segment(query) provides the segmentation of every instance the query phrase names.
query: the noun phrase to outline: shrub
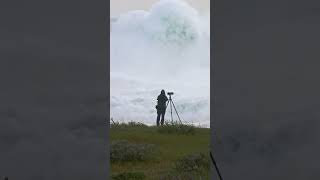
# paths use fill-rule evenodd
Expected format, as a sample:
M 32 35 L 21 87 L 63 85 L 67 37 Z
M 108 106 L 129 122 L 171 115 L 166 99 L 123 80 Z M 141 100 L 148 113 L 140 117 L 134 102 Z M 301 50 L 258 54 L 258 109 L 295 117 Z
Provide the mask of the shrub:
M 110 158 L 111 162 L 118 162 L 137 161 L 143 161 L 148 159 L 151 158 L 155 148 L 153 144 L 137 144 L 131 143 L 125 140 L 121 140 L 119 141 L 115 141 L 111 143 L 111 147 Z
M 160 133 L 178 134 L 190 135 L 194 135 L 195 133 L 195 127 L 193 125 L 189 125 L 174 123 L 167 123 L 164 125 L 159 127 L 157 131 Z
M 131 121 L 127 123 L 121 123 L 117 122 L 110 124 L 111 126 L 111 128 L 122 128 L 137 127 L 148 127 L 148 126 L 142 123 L 138 122 Z
M 158 179 L 159 180 L 191 180 L 200 179 L 196 177 L 199 177 L 193 173 L 187 172 L 181 172 L 179 173 L 175 172 L 171 172 L 169 173 L 160 175 Z
M 112 176 L 112 179 L 117 180 L 145 180 L 146 177 L 144 173 L 142 172 L 126 172 L 124 173 L 120 173 Z
M 128 121 L 128 126 L 131 127 L 148 127 L 148 126 L 140 122 L 138 122 L 130 121 L 129 123 Z
M 210 164 L 209 157 L 205 155 L 202 153 L 193 153 L 195 154 L 191 154 L 184 156 L 176 161 L 175 164 L 175 170 L 178 172 L 194 172 L 198 173 L 205 170 L 206 171 L 208 171 L 210 167 Z

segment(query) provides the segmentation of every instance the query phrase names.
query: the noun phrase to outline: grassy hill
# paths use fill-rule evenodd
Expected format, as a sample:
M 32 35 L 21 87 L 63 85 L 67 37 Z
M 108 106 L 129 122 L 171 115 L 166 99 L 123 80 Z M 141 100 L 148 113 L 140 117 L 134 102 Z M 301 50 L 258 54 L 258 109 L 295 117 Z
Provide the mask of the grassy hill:
M 148 126 L 138 123 L 132 123 L 125 124 L 115 124 L 110 128 L 111 146 L 111 170 L 113 179 L 177 179 L 181 178 L 186 180 L 189 179 L 209 179 L 209 175 L 208 168 L 210 163 L 209 159 L 210 129 L 204 128 L 197 128 L 192 126 L 173 124 L 168 124 L 162 127 Z

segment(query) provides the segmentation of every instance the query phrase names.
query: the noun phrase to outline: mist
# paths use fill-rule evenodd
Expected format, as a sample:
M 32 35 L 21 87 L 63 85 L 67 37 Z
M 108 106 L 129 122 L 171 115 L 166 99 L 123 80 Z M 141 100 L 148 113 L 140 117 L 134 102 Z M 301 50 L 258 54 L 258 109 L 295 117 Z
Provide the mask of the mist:
M 197 10 L 185 2 L 178 0 L 161 0 L 153 5 L 150 10 L 146 11 L 142 10 L 131 11 L 121 15 L 111 21 L 110 45 L 110 69 L 111 117 L 118 121 L 138 121 L 150 125 L 155 124 L 156 108 L 155 110 L 156 98 L 162 89 L 174 92 L 173 100 L 184 123 L 191 123 L 197 125 L 209 127 L 210 123 L 210 103 L 209 105 L 210 94 L 210 12 L 200 14 Z

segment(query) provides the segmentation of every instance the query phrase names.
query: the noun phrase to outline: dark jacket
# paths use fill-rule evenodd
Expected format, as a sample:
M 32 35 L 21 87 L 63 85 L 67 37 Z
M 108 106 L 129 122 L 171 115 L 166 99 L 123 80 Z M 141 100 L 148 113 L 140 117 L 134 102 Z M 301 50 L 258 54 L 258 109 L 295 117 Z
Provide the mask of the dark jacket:
M 161 91 L 161 93 L 158 97 L 157 99 L 158 101 L 157 109 L 163 109 L 163 111 L 166 107 L 166 103 L 168 99 L 164 92 L 165 91 Z

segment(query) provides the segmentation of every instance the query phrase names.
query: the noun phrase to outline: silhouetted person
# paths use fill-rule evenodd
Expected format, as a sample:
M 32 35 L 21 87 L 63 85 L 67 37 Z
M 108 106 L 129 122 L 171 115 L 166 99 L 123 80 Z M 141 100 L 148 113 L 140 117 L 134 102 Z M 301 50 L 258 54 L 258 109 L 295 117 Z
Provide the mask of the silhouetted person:
M 156 107 L 157 109 L 157 126 L 159 126 L 160 117 L 161 115 L 161 125 L 165 124 L 164 123 L 164 119 L 166 108 L 166 103 L 168 100 L 167 96 L 165 95 L 165 91 L 163 90 L 161 90 L 161 94 L 157 97 L 158 103 Z

